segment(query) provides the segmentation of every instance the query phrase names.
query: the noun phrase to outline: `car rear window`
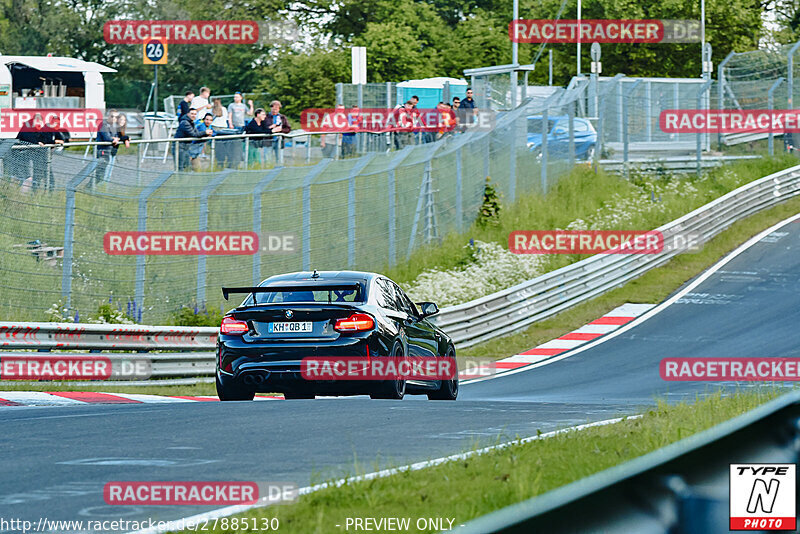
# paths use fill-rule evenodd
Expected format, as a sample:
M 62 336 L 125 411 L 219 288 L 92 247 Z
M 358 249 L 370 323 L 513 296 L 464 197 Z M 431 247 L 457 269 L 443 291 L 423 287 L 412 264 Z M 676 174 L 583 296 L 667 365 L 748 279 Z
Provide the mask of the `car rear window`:
M 308 289 L 293 287 L 284 291 L 279 290 L 255 294 L 255 304 L 297 303 L 351 303 L 362 302 L 366 300 L 364 293 L 364 284 L 359 283 L 358 290 L 352 287 L 355 282 L 344 282 L 340 288 L 336 288 L 336 284 L 324 284 L 327 288 L 319 290 L 314 289 L 314 285 L 321 284 L 309 284 Z M 245 300 L 241 305 L 246 306 L 254 304 L 252 293 Z

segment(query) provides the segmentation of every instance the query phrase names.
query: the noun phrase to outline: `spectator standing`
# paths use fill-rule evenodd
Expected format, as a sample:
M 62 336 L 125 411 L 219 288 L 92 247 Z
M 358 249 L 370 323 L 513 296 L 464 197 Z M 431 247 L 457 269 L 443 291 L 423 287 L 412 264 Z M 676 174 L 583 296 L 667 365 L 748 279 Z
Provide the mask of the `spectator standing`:
M 348 157 L 355 154 L 356 150 L 356 135 L 355 130 L 357 129 L 361 119 L 360 114 L 360 110 L 358 106 L 354 106 L 347 115 L 348 130 L 353 130 L 346 133 L 342 134 L 342 157 Z
M 206 132 L 210 132 L 210 136 L 214 136 L 218 135 L 213 128 L 213 122 L 215 118 L 212 112 L 208 112 L 197 125 L 198 132 L 205 136 L 209 136 Z M 198 163 L 197 159 L 208 144 L 207 139 L 196 143 L 189 147 L 189 156 L 192 162 L 193 169 L 198 171 L 196 164 Z
M 322 151 L 323 158 L 334 158 L 336 154 L 337 142 L 340 134 L 336 133 L 327 133 L 320 136 L 320 144 Z M 335 108 L 334 114 L 342 114 L 345 108 L 343 104 L 337 104 Z M 337 124 L 334 119 L 334 124 Z
M 267 118 L 268 126 L 271 134 L 287 134 L 291 132 L 291 127 L 286 116 L 280 113 L 281 103 L 277 100 L 273 100 L 270 105 L 270 114 Z M 267 139 L 266 146 L 272 146 L 274 151 L 276 165 L 279 161 L 279 153 L 284 143 L 284 138 L 280 137 L 274 139 L 271 137 Z
M 97 143 L 110 143 L 96 146 L 97 152 L 98 164 L 95 169 L 94 178 L 94 185 L 97 185 L 105 179 L 108 166 L 111 158 L 112 148 L 116 148 L 120 141 L 120 139 L 114 135 L 115 125 L 118 115 L 117 110 L 110 110 L 107 116 L 106 120 L 99 121 L 99 125 L 96 137 Z
M 199 116 L 204 117 L 206 112 L 211 111 L 213 105 L 211 104 L 210 99 L 210 89 L 204 86 L 200 90 L 200 94 L 194 97 L 191 102 L 191 108 L 196 109 Z
M 460 108 L 462 111 L 463 121 L 461 121 L 462 125 L 465 126 L 472 124 L 478 111 L 473 96 L 473 90 L 468 87 L 466 91 L 466 96 L 460 103 Z
M 222 104 L 220 98 L 213 98 L 212 111 L 213 118 L 212 125 L 216 128 L 223 128 L 223 129 L 228 127 L 228 113 L 226 108 Z
M 130 147 L 130 137 L 126 135 L 127 117 L 124 113 L 118 113 L 114 122 L 110 123 L 110 130 L 112 137 L 117 137 L 122 144 L 123 142 L 126 147 Z M 108 181 L 114 166 L 116 157 L 118 151 L 119 145 L 118 144 L 110 146 L 110 154 L 109 163 L 104 176 L 105 181 Z
M 191 108 L 188 113 L 181 120 L 175 135 L 175 139 L 195 138 L 199 138 L 212 135 L 212 131 L 207 129 L 204 133 L 200 133 L 195 125 L 195 121 L 197 117 L 197 110 Z M 184 170 L 192 165 L 190 153 L 191 144 L 187 142 L 179 142 L 179 169 Z
M 253 119 L 246 124 L 244 131 L 245 134 L 270 134 L 271 130 L 268 125 L 266 112 L 262 107 L 255 110 Z M 264 149 L 266 145 L 266 138 L 262 137 L 258 138 L 250 138 L 249 143 L 252 152 L 258 154 L 259 164 L 262 165 L 265 163 L 265 156 Z M 247 160 L 249 163 L 249 154 Z
M 22 173 L 23 188 L 28 179 L 32 190 L 37 190 L 41 185 L 47 171 L 46 161 L 47 157 L 46 152 L 50 149 L 41 148 L 18 149 L 20 166 Z M 37 113 L 31 122 L 27 123 L 17 136 L 17 140 L 41 147 L 54 143 L 54 135 L 46 125 L 41 114 Z
M 395 148 L 399 150 L 414 143 L 414 135 L 412 132 L 415 116 L 413 100 L 408 100 L 401 109 L 396 110 L 394 114 L 395 125 L 397 125 L 395 135 Z
M 243 97 L 241 92 L 236 92 L 234 95 L 234 102 L 228 105 L 228 125 L 230 128 L 237 129 L 241 132 L 245 128 L 247 116 L 254 116 L 253 100 L 248 100 L 246 106 L 243 102 Z
M 191 103 L 195 96 L 193 91 L 190 90 L 186 92 L 184 99 L 179 103 L 179 108 L 178 113 L 179 121 L 188 113 L 191 108 Z
M 459 133 L 463 132 L 462 125 L 464 122 L 463 111 L 460 106 L 460 97 L 454 97 L 453 100 L 452 107 L 455 117 L 455 121 L 456 125 L 454 131 L 455 133 Z

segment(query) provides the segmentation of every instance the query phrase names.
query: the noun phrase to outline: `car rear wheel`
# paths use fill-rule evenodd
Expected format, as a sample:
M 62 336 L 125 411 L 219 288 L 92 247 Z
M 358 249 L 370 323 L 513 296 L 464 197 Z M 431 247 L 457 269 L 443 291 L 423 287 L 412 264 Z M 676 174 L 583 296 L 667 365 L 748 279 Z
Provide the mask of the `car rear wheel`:
M 402 400 L 405 394 L 406 385 L 406 381 L 401 379 L 386 380 L 380 385 L 378 391 L 369 395 L 373 399 L 383 399 Z M 395 345 L 392 356 L 398 364 L 404 357 L 402 347 L 399 345 Z
M 220 401 L 253 401 L 256 392 L 253 390 L 237 384 L 225 383 L 221 382 L 218 375 L 216 378 L 216 390 Z
M 452 364 L 456 374 L 455 375 L 452 380 L 443 380 L 441 383 L 440 389 L 427 394 L 429 400 L 456 400 L 459 388 L 457 363 L 456 363 L 454 350 L 451 348 L 445 357 L 452 359 Z

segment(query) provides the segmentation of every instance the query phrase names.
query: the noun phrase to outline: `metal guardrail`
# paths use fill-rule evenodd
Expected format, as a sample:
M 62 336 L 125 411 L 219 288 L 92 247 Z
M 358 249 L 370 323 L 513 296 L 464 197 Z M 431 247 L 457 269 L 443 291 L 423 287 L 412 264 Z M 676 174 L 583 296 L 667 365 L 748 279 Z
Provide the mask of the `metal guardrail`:
M 160 350 L 173 351 L 178 350 L 195 351 L 200 350 L 209 351 L 215 348 L 219 327 L 191 327 L 105 324 L 26 322 L 22 323 L 0 322 L 0 350 L 110 350 L 143 351 Z
M 433 319 L 461 347 L 467 347 L 521 329 L 622 285 L 669 260 L 680 251 L 674 249 L 657 254 L 620 254 L 596 255 L 518 285 L 466 303 L 442 309 Z M 217 327 L 197 327 L 58 323 L 0 322 L 0 350 L 81 350 L 164 351 L 206 351 L 206 354 L 190 353 L 184 358 L 197 364 L 189 366 L 195 370 L 211 369 L 218 331 Z M 690 233 L 701 236 L 706 241 L 740 219 L 800 193 L 800 165 L 773 174 L 741 187 L 659 228 L 667 243 L 672 238 Z
M 519 330 L 624 284 L 667 261 L 680 251 L 666 250 L 657 254 L 606 254 L 596 255 L 499 292 L 465 303 L 443 309 L 434 319 L 437 325 L 450 335 L 458 347 L 466 347 Z M 657 229 L 662 232 L 666 243 L 676 236 L 696 234 L 705 242 L 735 222 L 753 213 L 776 204 L 800 193 L 800 165 L 778 172 L 745 185 Z
M 696 172 L 697 168 L 696 154 L 688 156 L 653 157 L 628 159 L 628 168 L 643 171 L 649 171 Z M 744 160 L 761 159 L 757 154 L 748 156 L 706 156 L 702 158 L 700 166 L 704 169 L 714 168 L 733 161 Z M 623 160 L 608 159 L 599 161 L 599 165 L 606 171 L 615 172 L 624 172 L 626 165 Z
M 483 516 L 455 530 L 462 534 L 552 532 L 626 532 L 675 533 L 728 532 L 729 502 L 729 464 L 734 463 L 797 463 L 800 449 L 800 391 L 792 391 L 743 415 L 633 460 L 582 479 L 542 495 Z

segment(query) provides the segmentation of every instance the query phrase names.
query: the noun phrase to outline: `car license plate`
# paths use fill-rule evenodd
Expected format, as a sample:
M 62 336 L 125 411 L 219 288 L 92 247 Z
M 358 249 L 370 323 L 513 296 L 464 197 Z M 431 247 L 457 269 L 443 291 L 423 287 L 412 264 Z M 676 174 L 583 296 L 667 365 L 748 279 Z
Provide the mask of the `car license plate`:
M 268 323 L 268 333 L 307 333 L 313 331 L 313 322 L 296 322 L 278 322 Z

